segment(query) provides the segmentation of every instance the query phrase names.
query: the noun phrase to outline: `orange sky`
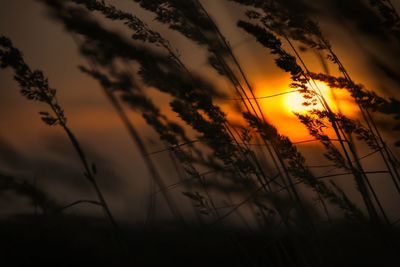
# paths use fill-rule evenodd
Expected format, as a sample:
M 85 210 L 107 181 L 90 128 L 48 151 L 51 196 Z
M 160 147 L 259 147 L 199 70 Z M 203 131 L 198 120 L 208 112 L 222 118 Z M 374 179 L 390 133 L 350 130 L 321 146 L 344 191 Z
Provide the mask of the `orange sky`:
M 66 111 L 71 126 L 87 147 L 95 148 L 96 152 L 118 165 L 119 176 L 125 177 L 140 173 L 145 173 L 140 156 L 133 145 L 129 146 L 130 140 L 121 123 L 96 82 L 79 72 L 76 66 L 84 63 L 77 52 L 74 42 L 62 29 L 61 25 L 53 22 L 45 16 L 45 9 L 37 2 L 30 0 L 2 0 L 0 11 L 0 32 L 10 37 L 24 53 L 26 61 L 32 66 L 43 69 L 49 78 L 52 86 L 58 89 L 58 97 Z M 275 66 L 271 54 L 235 27 L 235 17 L 239 12 L 238 7 L 225 1 L 208 0 L 203 2 L 214 17 L 232 46 L 256 91 L 256 97 L 262 97 L 289 91 L 289 77 Z M 20 96 L 16 85 L 12 79 L 9 71 L 0 71 L 0 137 L 18 148 L 23 154 L 34 155 L 40 153 L 50 153 L 47 143 L 52 130 L 41 122 L 37 113 L 43 109 L 36 103 L 31 103 Z M 347 41 L 352 33 L 328 20 L 320 23 L 340 57 L 346 65 L 355 81 L 360 81 L 373 88 L 379 88 L 380 81 L 367 66 L 363 52 L 359 48 L 359 44 Z M 310 138 L 305 128 L 292 113 L 292 108 L 300 112 L 302 99 L 296 93 L 259 100 L 267 117 L 278 129 L 283 134 L 288 136 L 295 142 Z M 173 45 L 177 46 L 183 58 L 190 68 L 213 80 L 226 92 L 233 92 L 232 88 L 207 66 L 204 56 L 206 52 L 179 35 L 154 22 L 147 12 L 139 11 L 141 16 L 172 40 Z M 345 92 L 336 90 L 336 94 L 343 112 L 350 117 L 357 117 L 358 111 Z M 159 143 L 154 145 L 157 140 L 156 135 L 150 131 L 136 115 L 130 114 L 139 128 L 143 129 L 142 134 L 153 151 L 163 146 Z M 305 61 L 313 71 L 321 71 L 321 65 L 314 55 L 305 54 Z M 140 181 L 127 179 L 122 181 L 142 192 L 147 191 L 147 184 Z M 162 102 L 168 116 L 174 116 L 168 109 L 167 97 L 153 93 L 153 97 Z M 237 116 L 231 111 L 229 102 L 220 102 L 230 118 Z M 133 196 L 139 203 L 144 202 L 145 194 Z M 122 7 L 137 9 L 132 3 L 123 2 Z M 325 88 L 326 95 L 334 107 L 330 90 Z M 116 206 L 123 210 L 122 199 Z M 313 148 L 314 144 L 309 144 L 309 149 Z M 229 97 L 236 97 L 232 93 Z M 56 135 L 61 133 L 52 131 Z

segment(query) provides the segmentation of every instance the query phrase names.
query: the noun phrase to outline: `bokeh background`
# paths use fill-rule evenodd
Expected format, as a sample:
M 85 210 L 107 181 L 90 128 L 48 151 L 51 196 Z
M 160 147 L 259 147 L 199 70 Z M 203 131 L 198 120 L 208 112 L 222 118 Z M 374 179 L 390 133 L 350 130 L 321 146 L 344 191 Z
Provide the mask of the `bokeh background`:
M 149 177 L 140 154 L 96 81 L 80 72 L 76 66 L 85 64 L 79 53 L 72 37 L 66 33 L 61 25 L 49 18 L 45 6 L 34 0 L 0 0 L 0 33 L 8 36 L 23 53 L 28 64 L 45 72 L 52 87 L 57 88 L 59 101 L 65 109 L 70 126 L 76 133 L 90 157 L 98 166 L 99 180 L 117 220 L 140 222 L 144 220 L 149 191 Z M 79 199 L 87 199 L 94 195 L 90 187 L 82 177 L 82 172 L 68 141 L 57 127 L 51 129 L 41 121 L 38 112 L 43 110 L 38 103 L 33 103 L 21 97 L 10 71 L 0 71 L 0 172 L 30 180 L 57 200 L 66 204 Z M 286 0 L 298 12 L 306 12 L 317 21 L 351 74 L 354 80 L 387 97 L 399 97 L 400 75 L 400 45 L 392 39 L 382 25 L 380 17 L 362 0 Z M 204 5 L 216 21 L 240 60 L 259 97 L 281 93 L 289 90 L 290 78 L 274 65 L 273 57 L 250 37 L 236 27 L 236 20 L 243 17 L 243 9 L 234 3 L 222 0 L 203 0 Z M 217 84 L 222 92 L 228 92 L 228 83 L 223 80 L 206 64 L 205 50 L 155 21 L 152 14 L 141 9 L 133 1 L 121 0 L 108 2 L 137 15 L 168 38 L 179 51 L 183 60 L 193 70 Z M 270 121 L 295 142 L 309 139 L 306 129 L 296 119 L 292 112 L 296 107 L 296 99 L 284 95 L 260 101 Z M 391 217 L 395 218 L 399 213 L 396 196 L 386 177 L 373 175 L 372 180 L 388 207 Z M 31 213 L 32 209 L 25 199 L 10 194 L 2 194 L 0 205 L 0 217 L 22 212 Z M 137 114 L 129 113 L 151 152 L 165 148 L 157 136 Z M 156 153 L 153 157 L 167 184 L 172 184 L 177 181 L 168 153 Z M 318 153 L 318 145 L 311 142 L 299 146 L 311 165 L 323 162 Z M 346 93 L 338 92 L 339 103 L 344 113 L 354 118 L 358 117 L 357 109 L 351 103 Z M 391 129 L 392 124 L 389 117 L 377 117 L 378 124 L 383 127 L 386 140 L 392 144 L 397 136 Z M 170 117 L 177 117 L 168 108 L 168 97 L 150 89 L 149 93 L 163 108 L 163 112 Z M 323 70 L 318 56 L 311 52 L 304 52 L 306 62 L 315 72 Z M 234 120 L 233 95 L 226 93 L 226 98 L 217 101 Z M 68 212 L 101 215 L 101 211 L 83 205 Z M 370 170 L 379 169 L 380 164 L 375 157 L 369 157 L 364 161 Z M 161 196 L 157 201 L 157 218 L 167 216 Z M 107 23 L 99 17 L 107 27 L 128 35 L 124 28 L 117 24 Z M 176 187 L 170 190 L 184 203 L 180 188 Z M 339 183 L 354 187 L 345 177 L 339 179 Z M 394 1 L 396 8 L 400 9 L 400 1 Z M 337 70 L 332 68 L 331 73 L 338 74 Z M 399 149 L 394 149 L 395 154 L 399 155 Z

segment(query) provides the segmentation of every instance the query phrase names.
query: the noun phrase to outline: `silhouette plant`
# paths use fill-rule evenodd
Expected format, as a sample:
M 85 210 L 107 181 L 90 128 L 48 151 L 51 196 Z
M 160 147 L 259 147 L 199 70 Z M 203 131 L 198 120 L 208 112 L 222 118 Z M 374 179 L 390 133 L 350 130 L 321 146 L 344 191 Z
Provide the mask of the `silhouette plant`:
M 124 10 L 105 1 L 95 0 L 37 0 L 45 6 L 54 20 L 61 24 L 72 37 L 86 63 L 79 66 L 80 71 L 98 82 L 107 99 L 113 107 L 140 153 L 150 176 L 150 191 L 148 195 L 147 222 L 156 221 L 156 195 L 161 194 L 173 218 L 184 226 L 188 226 L 183 207 L 171 190 L 182 185 L 182 193 L 195 209 L 197 218 L 206 229 L 213 227 L 235 213 L 250 233 L 255 225 L 273 237 L 262 241 L 261 250 L 276 251 L 281 266 L 318 266 L 326 264 L 325 255 L 318 250 L 324 243 L 325 222 L 329 221 L 331 229 L 342 226 L 341 221 L 336 219 L 337 211 L 357 227 L 366 225 L 381 230 L 394 225 L 387 214 L 385 204 L 370 180 L 370 174 L 384 174 L 389 176 L 400 195 L 399 162 L 382 136 L 382 131 L 373 116 L 376 112 L 400 119 L 400 103 L 394 98 L 386 98 L 355 83 L 318 25 L 308 16 L 309 10 L 304 1 L 264 0 L 229 0 L 245 6 L 248 21 L 238 20 L 237 26 L 252 36 L 271 53 L 278 68 L 290 75 L 292 93 L 300 93 L 308 110 L 295 113 L 300 122 L 306 127 L 312 139 L 303 142 L 317 142 L 317 150 L 330 164 L 310 166 L 295 142 L 280 133 L 267 117 L 266 111 L 262 109 L 245 69 L 218 25 L 200 0 L 133 0 L 133 10 Z M 86 178 L 97 193 L 98 200 L 80 200 L 63 207 L 29 184 L 10 177 L 0 175 L 0 190 L 12 190 L 29 198 L 44 211 L 61 211 L 74 205 L 88 203 L 102 207 L 117 233 L 119 229 L 96 181 L 96 166 L 89 161 L 78 140 L 70 128 L 63 110 L 56 97 L 56 90 L 51 88 L 42 71 L 31 70 L 8 38 L 0 36 L 0 60 L 2 68 L 11 68 L 21 89 L 21 94 L 30 100 L 47 104 L 49 111 L 39 113 L 46 125 L 62 127 L 78 155 Z M 208 69 L 219 74 L 218 78 L 228 82 L 227 92 L 221 90 L 217 83 L 200 75 L 198 69 L 191 68 L 170 40 L 139 17 L 143 10 L 151 12 L 157 22 L 180 34 L 206 51 Z M 355 119 L 333 110 L 316 82 L 324 82 L 333 90 L 347 90 L 358 107 L 361 118 Z M 378 10 L 388 31 L 398 38 L 399 18 L 390 0 L 371 0 L 370 5 Z M 158 136 L 164 148 L 151 153 L 141 135 L 140 126 L 130 116 L 133 112 L 141 116 L 144 121 Z M 332 179 L 337 176 L 351 176 L 366 209 L 356 206 L 356 199 Z M 326 73 L 311 72 L 301 53 L 306 50 L 313 50 L 324 64 Z M 152 156 L 168 152 L 177 174 L 162 173 Z M 361 160 L 375 154 L 379 156 L 386 169 L 369 171 Z M 220 104 L 220 100 L 235 100 L 235 112 L 242 117 L 239 121 L 231 120 L 226 111 Z M 155 90 L 169 101 L 167 107 L 151 94 Z M 329 73 L 329 65 L 335 66 L 342 77 L 335 77 Z M 118 32 L 107 27 L 110 23 L 123 27 Z M 170 180 L 179 176 L 179 181 L 169 184 L 164 180 L 168 174 Z M 359 157 L 359 148 L 368 149 L 367 156 Z M 228 233 L 227 237 L 238 247 L 243 246 Z M 333 168 L 321 174 L 313 169 Z M 145 180 L 145 176 L 136 174 L 135 179 Z M 275 97 L 286 93 L 279 93 L 265 98 Z M 400 130 L 397 122 L 393 130 Z M 387 240 L 384 231 L 378 231 Z M 327 220 L 320 218 L 325 213 Z M 285 230 L 282 236 L 281 225 Z
M 94 163 L 90 164 L 84 151 L 75 135 L 68 126 L 66 117 L 63 109 L 60 105 L 56 97 L 56 89 L 50 87 L 50 86 L 42 71 L 38 70 L 32 70 L 25 62 L 20 51 L 14 47 L 10 39 L 4 36 L 0 36 L 0 60 L 2 69 L 11 68 L 14 73 L 14 78 L 20 86 L 20 93 L 29 100 L 41 102 L 45 104 L 50 108 L 50 112 L 45 111 L 39 113 L 43 122 L 50 126 L 57 126 L 61 127 L 67 136 L 78 156 L 82 165 L 84 171 L 84 175 L 86 179 L 92 186 L 106 215 L 115 231 L 119 228 L 110 210 L 102 192 L 96 181 L 96 166 Z

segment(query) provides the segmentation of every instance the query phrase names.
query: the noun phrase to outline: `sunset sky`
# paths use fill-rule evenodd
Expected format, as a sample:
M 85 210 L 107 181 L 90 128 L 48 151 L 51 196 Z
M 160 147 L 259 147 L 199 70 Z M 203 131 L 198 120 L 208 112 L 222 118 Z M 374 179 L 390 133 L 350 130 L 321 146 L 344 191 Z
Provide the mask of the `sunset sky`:
M 80 72 L 76 66 L 87 64 L 79 54 L 73 39 L 64 31 L 63 26 L 49 18 L 43 4 L 31 0 L 0 0 L 0 33 L 10 37 L 14 43 L 24 54 L 25 60 L 33 67 L 44 71 L 52 87 L 57 88 L 59 101 L 63 105 L 70 124 L 93 159 L 100 167 L 100 177 L 112 202 L 116 215 L 129 219 L 142 215 L 141 208 L 145 202 L 149 184 L 145 167 L 139 153 L 112 107 L 107 100 L 97 82 Z M 78 177 L 80 173 L 79 163 L 73 162 L 74 152 L 70 150 L 62 132 L 58 128 L 51 129 L 42 123 L 38 115 L 40 104 L 31 102 L 21 97 L 10 71 L 0 71 L 0 166 L 13 174 L 28 177 L 37 177 L 39 184 L 67 202 L 91 192 Z M 281 133 L 290 137 L 294 143 L 310 139 L 306 128 L 298 121 L 292 111 L 303 112 L 302 97 L 296 93 L 285 94 L 269 98 L 261 98 L 290 91 L 290 77 L 275 66 L 273 57 L 252 38 L 236 27 L 236 20 L 244 17 L 242 8 L 231 2 L 220 0 L 203 0 L 204 5 L 219 25 L 241 63 L 269 120 L 275 125 Z M 312 7 L 310 15 L 316 19 L 355 81 L 387 96 L 399 96 L 398 89 L 400 73 L 400 49 L 394 44 L 388 43 L 380 37 L 380 32 L 369 31 L 355 19 L 340 11 L 346 5 L 346 1 L 323 0 L 319 1 L 305 0 Z M 217 75 L 207 64 L 205 57 L 206 51 L 155 21 L 152 14 L 141 9 L 131 1 L 109 1 L 128 11 L 135 13 L 167 37 L 179 51 L 183 60 L 191 69 L 214 82 L 227 97 L 215 101 L 223 107 L 229 118 L 241 122 L 241 118 L 233 108 L 236 97 L 229 83 Z M 359 118 L 358 110 L 346 92 L 328 88 L 323 84 L 319 84 L 321 89 L 334 109 L 338 110 L 332 94 L 335 94 L 342 112 L 352 118 Z M 151 152 L 165 148 L 156 135 L 136 113 L 129 114 L 139 129 Z M 309 159 L 311 165 L 323 162 L 320 155 L 316 155 L 319 145 L 311 142 L 298 146 Z M 151 89 L 149 93 L 162 107 L 164 114 L 177 120 L 176 116 L 168 107 L 168 97 Z M 308 66 L 315 72 L 323 71 L 318 56 L 311 52 L 304 52 L 304 58 Z M 171 164 L 161 164 L 170 160 L 168 154 L 155 154 L 154 158 L 164 174 L 171 173 Z M 108 23 L 107 27 L 115 29 L 128 36 L 122 25 Z M 385 131 L 385 137 L 392 143 L 397 133 Z M 379 167 L 374 157 L 367 159 L 368 166 Z M 377 185 L 383 192 L 388 185 L 383 181 Z M 164 175 L 168 184 L 172 184 L 175 178 Z M 6 157 L 11 151 L 15 154 L 15 160 Z M 339 74 L 334 66 L 330 66 L 332 74 Z M 382 198 L 394 199 L 391 192 Z M 77 189 L 67 193 L 65 187 Z M 114 177 L 113 183 L 107 180 L 107 176 Z M 390 75 L 388 68 L 395 71 L 394 75 Z M 378 121 L 384 126 L 386 118 Z M 360 148 L 360 154 L 368 153 Z

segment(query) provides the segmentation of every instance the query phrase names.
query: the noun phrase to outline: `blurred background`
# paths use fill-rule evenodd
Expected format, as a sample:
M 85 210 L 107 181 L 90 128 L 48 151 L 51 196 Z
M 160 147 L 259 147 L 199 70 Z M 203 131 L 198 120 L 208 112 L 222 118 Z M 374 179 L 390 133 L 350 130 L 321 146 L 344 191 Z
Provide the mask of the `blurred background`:
M 143 222 L 146 216 L 146 207 L 150 190 L 150 179 L 139 151 L 131 141 L 129 135 L 96 81 L 81 73 L 77 67 L 85 64 L 72 37 L 57 23 L 48 16 L 46 8 L 42 3 L 32 0 L 0 0 L 0 33 L 8 36 L 23 53 L 26 61 L 31 67 L 43 70 L 52 86 L 58 90 L 58 98 L 65 110 L 70 126 L 75 132 L 93 162 L 98 166 L 99 183 L 118 221 Z M 38 112 L 43 111 L 38 103 L 33 103 L 20 96 L 18 87 L 13 80 L 11 71 L 0 71 L 0 172 L 29 180 L 59 202 L 67 204 L 79 199 L 88 199 L 95 194 L 82 177 L 80 165 L 63 132 L 55 126 L 52 130 L 41 121 Z M 305 12 L 317 21 L 355 81 L 387 97 L 399 97 L 400 73 L 400 45 L 390 35 L 382 24 L 382 18 L 364 0 L 286 0 L 287 5 L 299 12 Z M 237 20 L 244 17 L 244 8 L 234 3 L 222 0 L 202 0 L 203 4 L 215 20 L 238 57 L 259 97 L 278 94 L 289 90 L 290 77 L 275 66 L 273 57 L 252 38 L 236 27 Z M 220 90 L 226 94 L 226 99 L 217 100 L 231 119 L 241 121 L 234 108 L 235 96 L 228 91 L 228 83 L 217 75 L 206 62 L 205 50 L 154 20 L 154 15 L 140 8 L 134 1 L 122 0 L 108 2 L 136 15 L 167 37 L 178 50 L 183 60 L 191 69 L 215 83 Z M 302 111 L 301 98 L 289 94 L 260 100 L 267 117 L 281 133 L 290 137 L 293 143 L 310 139 L 306 129 L 297 119 L 291 111 Z M 21 198 L 10 192 L 1 194 L 0 216 L 4 218 L 14 214 L 34 212 L 27 199 Z M 382 176 L 372 176 L 372 181 L 388 207 L 390 217 L 394 218 L 400 214 L 394 191 L 388 180 Z M 157 151 L 165 148 L 157 135 L 148 127 L 140 116 L 132 112 L 131 117 L 150 151 Z M 167 186 L 176 183 L 178 179 L 168 153 L 157 153 L 152 156 Z M 321 155 L 317 155 L 319 145 L 311 142 L 299 145 L 310 165 L 322 163 Z M 359 118 L 358 111 L 345 92 L 338 92 L 339 105 L 344 113 L 353 118 Z M 378 116 L 376 121 L 384 130 L 384 137 L 392 145 L 399 133 L 393 132 L 390 117 Z M 163 113 L 174 120 L 179 118 L 169 110 L 167 96 L 149 88 L 149 94 L 162 108 Z M 304 51 L 305 61 L 315 72 L 323 71 L 323 63 L 313 51 Z M 80 214 L 102 215 L 101 210 L 83 205 L 67 211 Z M 180 186 L 169 189 L 182 204 L 181 209 L 189 211 L 189 206 Z M 163 198 L 157 197 L 156 219 L 168 218 Z M 107 22 L 99 15 L 99 19 L 109 28 L 129 36 L 123 26 Z M 368 157 L 364 163 L 372 170 L 379 168 L 380 164 L 375 157 Z M 353 186 L 353 182 L 345 178 L 337 178 L 340 184 Z M 396 8 L 400 11 L 400 1 L 393 1 Z M 337 74 L 338 70 L 331 68 L 330 73 Z M 395 148 L 394 153 L 399 154 L 399 150 Z M 361 149 L 360 154 L 367 153 Z

